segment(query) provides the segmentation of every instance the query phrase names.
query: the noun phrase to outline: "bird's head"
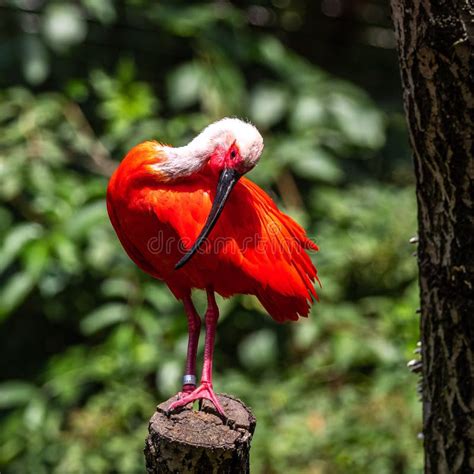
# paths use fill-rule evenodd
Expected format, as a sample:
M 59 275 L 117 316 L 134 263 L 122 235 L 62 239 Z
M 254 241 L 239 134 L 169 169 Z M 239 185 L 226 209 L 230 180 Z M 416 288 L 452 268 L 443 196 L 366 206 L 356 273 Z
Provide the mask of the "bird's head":
M 235 118 L 225 118 L 208 126 L 203 132 L 203 136 L 207 136 L 211 144 L 212 153 L 210 155 L 209 164 L 212 169 L 221 173 L 224 169 L 231 169 L 241 176 L 249 171 L 257 164 L 263 149 L 263 138 L 257 129 L 251 124 Z
M 205 150 L 209 166 L 218 176 L 217 188 L 211 210 L 204 226 L 192 247 L 174 267 L 178 269 L 182 267 L 196 252 L 211 231 L 218 219 L 233 188 L 241 176 L 249 171 L 257 164 L 263 149 L 263 138 L 257 129 L 251 124 L 235 118 L 225 118 L 208 126 L 191 144 L 196 149 Z

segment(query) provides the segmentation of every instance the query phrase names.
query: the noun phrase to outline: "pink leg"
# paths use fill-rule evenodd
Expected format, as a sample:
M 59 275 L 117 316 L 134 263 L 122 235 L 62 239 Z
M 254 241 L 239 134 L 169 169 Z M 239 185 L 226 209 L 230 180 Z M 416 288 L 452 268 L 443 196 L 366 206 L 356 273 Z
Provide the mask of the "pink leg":
M 217 321 L 219 316 L 218 308 L 215 299 L 213 289 L 207 289 L 208 307 L 205 317 L 206 327 L 206 334 L 204 354 L 204 361 L 201 382 L 200 386 L 191 393 L 180 399 L 172 403 L 169 408 L 170 411 L 176 408 L 184 406 L 197 400 L 207 399 L 212 402 L 219 413 L 224 416 L 224 412 L 214 392 L 212 382 L 212 372 L 213 352 Z
M 185 370 L 185 374 L 183 378 L 182 394 L 190 394 L 196 387 L 196 358 L 199 339 L 201 326 L 201 320 L 193 304 L 191 297 L 189 295 L 183 299 L 183 302 L 188 321 L 188 334 L 189 332 L 187 355 Z

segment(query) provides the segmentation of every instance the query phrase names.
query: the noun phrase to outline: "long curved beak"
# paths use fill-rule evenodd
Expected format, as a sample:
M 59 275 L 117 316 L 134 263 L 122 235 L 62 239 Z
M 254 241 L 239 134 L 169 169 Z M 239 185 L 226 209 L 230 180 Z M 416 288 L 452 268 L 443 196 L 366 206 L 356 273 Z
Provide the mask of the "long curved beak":
M 240 177 L 240 174 L 233 169 L 229 168 L 225 168 L 220 175 L 215 196 L 211 210 L 204 226 L 192 247 L 179 261 L 175 266 L 175 270 L 182 267 L 189 261 L 199 248 L 207 237 L 215 225 L 234 186 Z

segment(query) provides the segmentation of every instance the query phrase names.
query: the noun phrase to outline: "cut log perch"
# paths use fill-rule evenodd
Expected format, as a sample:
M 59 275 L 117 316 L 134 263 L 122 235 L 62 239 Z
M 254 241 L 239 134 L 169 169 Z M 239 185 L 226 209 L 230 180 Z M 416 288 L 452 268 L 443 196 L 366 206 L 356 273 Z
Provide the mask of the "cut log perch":
M 176 396 L 159 405 L 149 424 L 149 435 L 146 441 L 145 448 L 146 467 L 148 474 L 180 474 L 184 473 L 203 474 L 242 474 L 249 473 L 249 466 L 250 444 L 256 424 L 256 420 L 249 408 L 244 405 L 241 401 L 228 395 L 220 394 L 218 398 L 228 418 L 224 420 L 216 411 L 211 403 L 204 400 L 201 411 L 194 411 L 191 407 L 168 414 L 168 408 L 171 403 L 176 400 Z

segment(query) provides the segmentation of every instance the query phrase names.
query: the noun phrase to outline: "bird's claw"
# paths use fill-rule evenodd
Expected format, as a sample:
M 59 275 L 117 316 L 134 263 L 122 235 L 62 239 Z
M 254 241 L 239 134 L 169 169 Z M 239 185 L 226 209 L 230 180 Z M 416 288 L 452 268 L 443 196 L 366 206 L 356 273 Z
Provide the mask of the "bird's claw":
M 219 414 L 225 417 L 225 413 L 221 406 L 213 389 L 212 384 L 207 382 L 203 382 L 200 386 L 190 393 L 186 394 L 182 392 L 179 394 L 180 398 L 171 404 L 168 409 L 168 413 L 178 408 L 183 407 L 195 401 L 200 400 L 206 399 L 210 401 L 214 406 Z

